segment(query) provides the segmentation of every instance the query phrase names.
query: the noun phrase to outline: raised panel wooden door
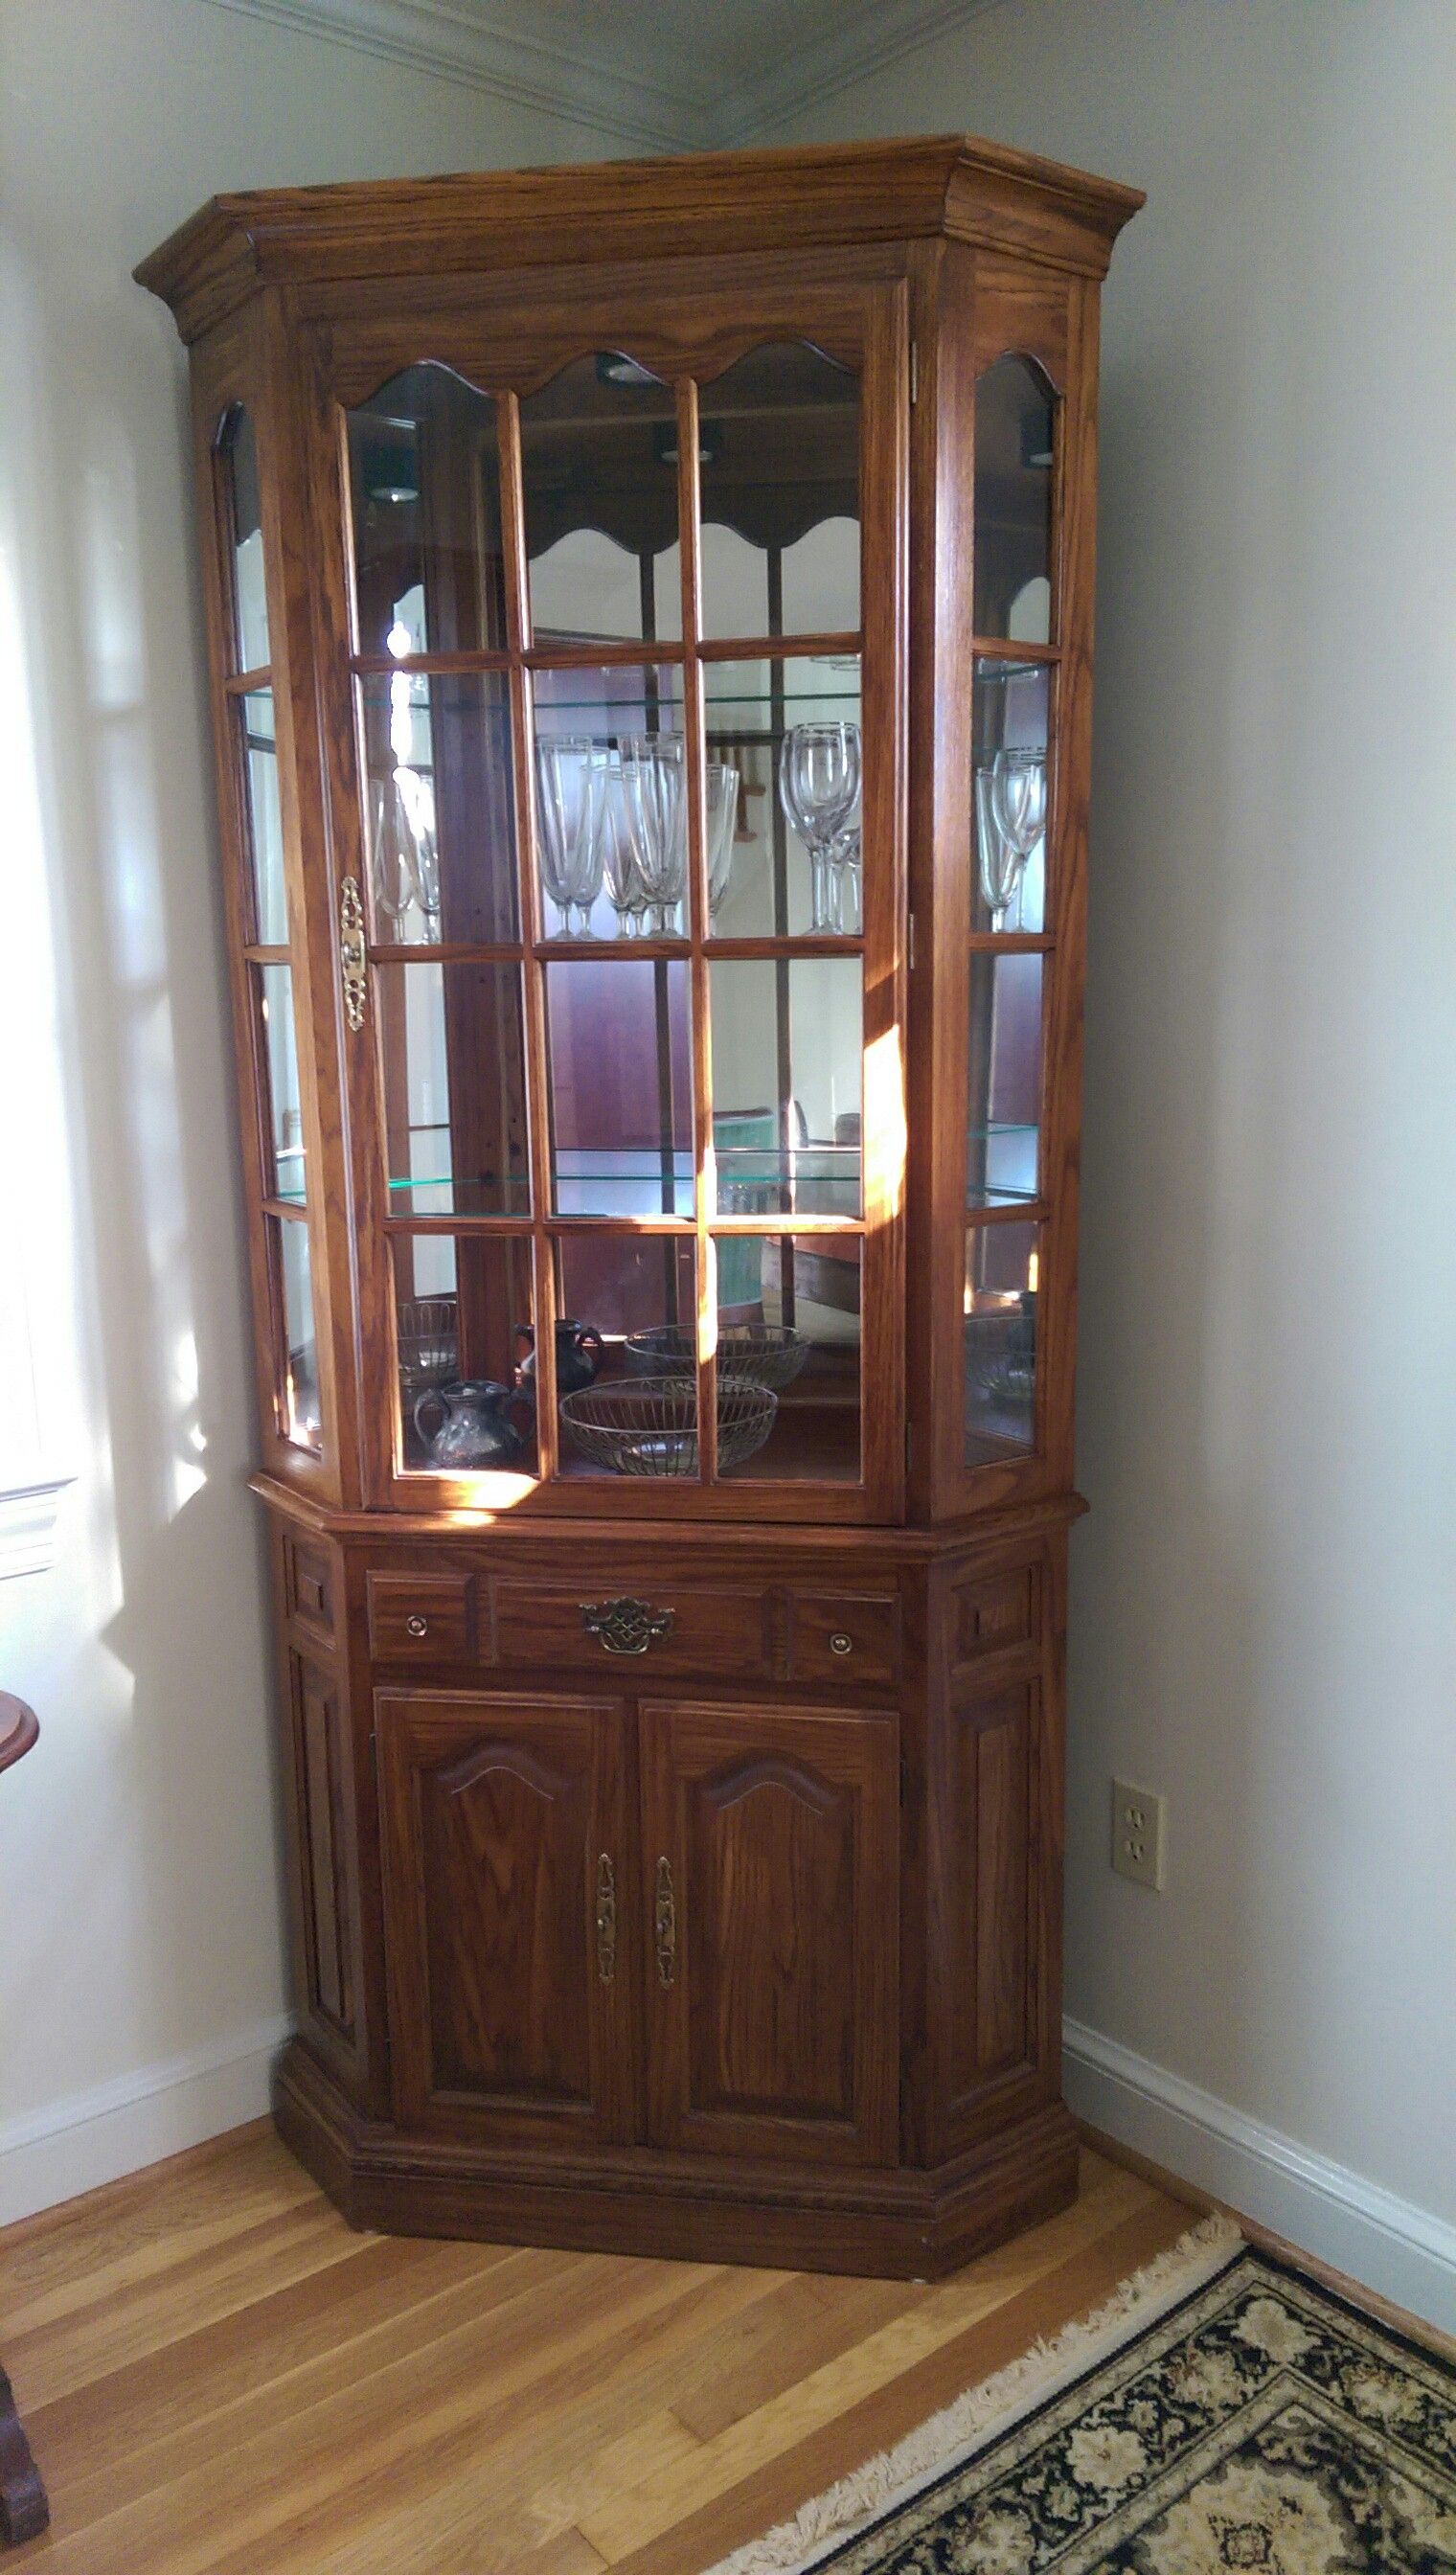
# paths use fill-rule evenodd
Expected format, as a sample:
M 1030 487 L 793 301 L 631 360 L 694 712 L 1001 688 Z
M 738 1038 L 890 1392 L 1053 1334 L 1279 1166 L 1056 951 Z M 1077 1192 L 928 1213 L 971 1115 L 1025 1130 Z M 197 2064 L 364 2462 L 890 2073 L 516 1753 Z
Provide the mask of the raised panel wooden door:
M 382 1694 L 377 1702 L 396 2108 L 399 2119 L 511 2141 L 566 2134 L 582 2140 L 631 2137 L 634 2128 L 632 1938 L 623 1895 L 630 1878 L 622 1756 L 623 1709 L 616 1701 L 442 1692 Z
M 650 2130 L 656 2143 L 728 2153 L 872 2163 L 894 2161 L 897 2149 L 897 1938 L 898 1730 L 895 1716 L 650 1702 L 640 1711 L 644 1814 L 642 1877 L 651 1926 L 647 1973 Z

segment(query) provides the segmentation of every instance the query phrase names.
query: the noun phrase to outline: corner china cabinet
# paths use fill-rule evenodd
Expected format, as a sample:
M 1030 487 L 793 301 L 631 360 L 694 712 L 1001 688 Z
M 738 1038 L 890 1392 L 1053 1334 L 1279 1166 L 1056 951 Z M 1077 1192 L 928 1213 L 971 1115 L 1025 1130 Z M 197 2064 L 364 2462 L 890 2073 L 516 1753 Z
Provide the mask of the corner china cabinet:
M 1099 281 L 1137 193 L 961 137 L 218 197 L 141 267 L 190 344 L 262 1420 L 261 1496 L 274 1534 L 299 2026 L 276 2075 L 281 2131 L 354 2221 L 374 2227 L 888 2273 L 939 2273 L 1072 2195 L 1075 2135 L 1058 2093 L 1064 1570 L 1072 1491 L 1072 1377 Z

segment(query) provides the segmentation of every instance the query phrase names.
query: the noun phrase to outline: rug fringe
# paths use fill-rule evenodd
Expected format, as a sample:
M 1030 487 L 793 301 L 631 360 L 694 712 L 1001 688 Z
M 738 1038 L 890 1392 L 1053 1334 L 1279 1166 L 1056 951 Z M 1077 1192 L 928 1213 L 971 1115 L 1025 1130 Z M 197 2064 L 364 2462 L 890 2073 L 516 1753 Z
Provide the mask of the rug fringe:
M 1244 2240 L 1235 2221 L 1217 2213 L 1200 2222 L 1159 2255 L 1131 2275 L 1091 2314 L 1034 2343 L 1026 2352 L 918 2426 L 891 2449 L 876 2456 L 801 2507 L 794 2516 L 721 2560 L 709 2575 L 805 2575 L 829 2546 L 975 2453 L 991 2435 L 1072 2380 L 1126 2338 L 1131 2324 L 1142 2328 L 1217 2271 Z

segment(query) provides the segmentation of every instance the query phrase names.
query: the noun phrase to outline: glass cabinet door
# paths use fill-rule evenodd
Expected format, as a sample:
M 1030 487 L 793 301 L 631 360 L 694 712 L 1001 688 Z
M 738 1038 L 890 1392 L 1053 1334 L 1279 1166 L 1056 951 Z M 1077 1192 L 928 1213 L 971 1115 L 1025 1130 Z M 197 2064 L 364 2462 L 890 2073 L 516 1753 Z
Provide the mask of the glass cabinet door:
M 897 855 L 890 845 L 893 676 L 864 701 L 862 349 L 829 355 L 808 337 L 755 341 L 745 329 L 728 358 L 671 379 L 644 354 L 651 332 L 568 354 L 491 393 L 423 357 L 347 410 L 354 714 L 372 1063 L 392 1305 L 395 1475 L 515 1475 L 556 1490 L 615 1485 L 629 1506 L 768 1509 L 791 1488 L 822 1487 L 860 1517 L 872 1506 L 861 1386 L 896 1383 L 897 1354 L 860 1366 L 863 1319 L 898 1211 L 898 1173 L 865 1186 L 865 1047 L 881 1035 L 877 1101 L 897 1112 L 898 1033 L 881 968 L 874 1026 L 866 1018 L 866 954 L 893 941 Z M 895 630 L 884 607 L 868 650 L 892 662 Z

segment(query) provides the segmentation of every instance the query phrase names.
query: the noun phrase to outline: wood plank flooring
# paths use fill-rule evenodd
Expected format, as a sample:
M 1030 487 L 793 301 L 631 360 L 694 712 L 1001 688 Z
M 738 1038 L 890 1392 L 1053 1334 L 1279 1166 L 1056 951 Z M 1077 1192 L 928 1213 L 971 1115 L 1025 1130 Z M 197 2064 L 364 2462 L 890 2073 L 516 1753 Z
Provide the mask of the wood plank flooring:
M 1067 2212 L 935 2287 L 544 2251 L 397 2240 L 352 2233 L 263 2123 L 0 2235 L 0 2348 L 52 2498 L 53 2530 L 12 2561 L 59 2575 L 695 2575 L 1043 2335 L 1089 2307 L 1192 2223 L 1189 2210 L 1144 2179 L 1086 2152 L 1079 2201 Z

